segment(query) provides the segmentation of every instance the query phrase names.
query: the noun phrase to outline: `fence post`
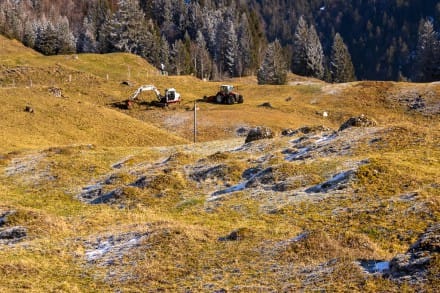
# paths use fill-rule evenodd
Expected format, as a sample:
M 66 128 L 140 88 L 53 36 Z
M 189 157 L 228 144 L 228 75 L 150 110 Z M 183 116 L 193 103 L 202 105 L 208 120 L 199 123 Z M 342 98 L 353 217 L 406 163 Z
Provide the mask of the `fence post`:
M 195 100 L 194 103 L 194 130 L 193 128 L 194 136 L 194 143 L 196 143 L 197 139 L 197 104 Z

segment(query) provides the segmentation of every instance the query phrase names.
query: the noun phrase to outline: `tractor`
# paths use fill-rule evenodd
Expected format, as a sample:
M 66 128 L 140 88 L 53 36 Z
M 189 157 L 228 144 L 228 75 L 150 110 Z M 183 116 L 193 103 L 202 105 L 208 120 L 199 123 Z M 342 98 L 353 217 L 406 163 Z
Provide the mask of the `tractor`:
M 204 99 L 206 102 L 210 102 L 220 104 L 228 104 L 230 105 L 236 103 L 243 103 L 243 96 L 233 91 L 234 87 L 231 85 L 221 85 L 220 88 L 219 92 L 214 96 L 208 96 L 210 97 L 205 96 Z

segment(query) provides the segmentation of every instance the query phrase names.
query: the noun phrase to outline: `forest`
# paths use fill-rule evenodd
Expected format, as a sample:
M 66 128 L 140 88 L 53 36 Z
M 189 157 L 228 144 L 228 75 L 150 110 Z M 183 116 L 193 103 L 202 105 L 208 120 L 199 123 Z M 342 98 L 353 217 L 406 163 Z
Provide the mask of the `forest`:
M 413 0 L 357 0 L 353 1 L 333 0 L 290 1 L 284 0 L 267 1 L 262 0 L 77 0 L 3 0 L 0 4 L 0 34 L 16 39 L 46 55 L 89 52 L 93 53 L 130 52 L 141 56 L 159 68 L 162 64 L 171 75 L 192 74 L 200 78 L 217 79 L 240 76 L 257 75 L 260 83 L 283 83 L 287 71 L 301 75 L 313 77 L 332 82 L 342 82 L 354 80 L 405 80 L 428 82 L 440 79 L 440 44 L 438 30 L 440 15 L 440 2 L 432 0 L 419 1 Z

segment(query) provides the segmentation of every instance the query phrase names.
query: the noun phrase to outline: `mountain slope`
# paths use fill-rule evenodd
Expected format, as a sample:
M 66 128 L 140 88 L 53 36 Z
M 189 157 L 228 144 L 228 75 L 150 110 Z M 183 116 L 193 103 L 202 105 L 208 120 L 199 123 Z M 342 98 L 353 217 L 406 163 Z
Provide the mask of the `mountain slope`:
M 111 95 L 117 95 L 120 102 L 128 97 L 128 92 L 121 95 L 121 90 L 125 89 L 120 83 L 126 75 L 127 65 L 134 69 L 151 70 L 153 68 L 137 56 L 120 54 L 104 56 L 81 56 L 80 61 L 73 56 L 44 57 L 12 41 L 3 39 L 7 54 L 0 56 L 0 101 L 3 106 L 0 109 L 0 136 L 2 140 L 1 151 L 10 151 L 25 148 L 43 148 L 55 145 L 80 144 L 98 144 L 104 146 L 151 146 L 160 143 L 166 145 L 186 142 L 187 141 L 152 125 L 127 116 L 106 105 L 116 100 Z M 106 80 L 106 73 L 112 73 L 111 79 Z M 33 113 L 25 111 L 26 107 L 32 108 Z
M 225 105 L 203 102 L 202 96 L 215 94 L 221 83 L 201 81 L 191 76 L 161 76 L 140 58 L 129 54 L 44 56 L 28 52 L 22 58 L 22 47 L 17 46 L 17 55 L 10 51 L 8 59 L 0 55 L 0 198 L 0 291 L 67 292 L 163 291 L 168 292 L 259 292 L 332 291 L 401 292 L 435 291 L 439 286 L 438 224 L 440 220 L 440 152 L 440 83 L 421 84 L 366 81 L 334 85 L 289 74 L 287 86 L 259 86 L 253 76 L 228 80 L 244 98 L 244 104 Z M 128 110 L 117 107 L 142 84 L 154 84 L 160 88 L 175 87 L 183 96 L 182 104 L 163 108 L 154 107 L 148 102 L 157 98 L 150 93 L 142 93 L 140 103 Z M 257 126 L 271 128 L 273 137 L 245 143 L 245 136 Z M 194 105 L 197 109 L 197 142 L 192 144 Z M 28 105 L 34 112 L 25 111 Z

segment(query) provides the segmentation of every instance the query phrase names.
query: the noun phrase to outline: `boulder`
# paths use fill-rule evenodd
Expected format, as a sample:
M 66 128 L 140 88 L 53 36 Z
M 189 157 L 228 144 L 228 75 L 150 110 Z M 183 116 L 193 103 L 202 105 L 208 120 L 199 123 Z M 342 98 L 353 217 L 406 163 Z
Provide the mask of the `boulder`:
M 248 132 L 249 132 L 249 128 L 244 126 L 242 127 L 240 127 L 236 129 L 236 135 L 241 137 L 246 136 L 247 136 Z
M 246 228 L 242 227 L 244 228 L 239 228 L 234 230 L 227 235 L 218 238 L 218 241 L 238 241 L 243 240 L 243 239 L 252 237 L 253 233 L 250 229 Z
M 11 210 L 7 211 L 0 211 L 0 227 L 4 226 L 7 222 L 8 215 L 9 216 L 10 216 L 16 213 L 14 210 Z
M 50 94 L 51 94 L 55 97 L 60 98 L 64 97 L 62 93 L 62 89 L 60 88 L 52 87 L 51 86 L 48 90 Z
M 327 132 L 332 131 L 331 129 L 322 125 L 316 125 L 314 126 L 305 126 L 297 129 L 293 129 L 289 128 L 282 130 L 281 134 L 284 136 L 291 136 L 302 133 L 303 134 L 314 134 L 322 132 Z
M 353 127 L 372 127 L 377 126 L 377 122 L 373 119 L 366 116 L 362 114 L 361 116 L 356 117 L 352 117 L 350 118 L 345 122 L 341 125 L 338 131 L 342 131 L 348 128 Z
M 246 138 L 245 143 L 246 143 L 257 140 L 273 138 L 274 137 L 274 133 L 270 128 L 264 127 L 257 127 L 250 130 Z
M 30 113 L 34 113 L 34 109 L 30 106 L 26 106 L 24 110 L 26 112 Z
M 25 227 L 19 226 L 14 226 L 16 227 L 12 227 L 0 230 L 0 240 L 18 240 L 23 238 L 27 236 L 27 230 Z
M 405 254 L 396 255 L 390 262 L 389 267 L 389 277 L 399 281 L 408 281 L 412 283 L 416 283 L 423 282 L 428 271 L 429 265 L 435 254 L 440 253 L 440 223 L 436 223 L 428 228 L 408 250 Z

